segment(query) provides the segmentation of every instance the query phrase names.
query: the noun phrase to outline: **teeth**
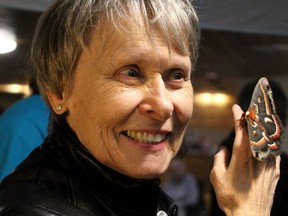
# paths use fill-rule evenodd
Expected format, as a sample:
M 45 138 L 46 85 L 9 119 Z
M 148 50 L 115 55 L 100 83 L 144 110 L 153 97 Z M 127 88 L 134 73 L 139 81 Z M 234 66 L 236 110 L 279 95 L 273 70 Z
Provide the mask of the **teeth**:
M 166 134 L 152 134 L 145 132 L 138 132 L 132 131 L 128 131 L 127 130 L 126 135 L 133 139 L 137 141 L 148 143 L 158 143 L 162 141 L 166 138 Z

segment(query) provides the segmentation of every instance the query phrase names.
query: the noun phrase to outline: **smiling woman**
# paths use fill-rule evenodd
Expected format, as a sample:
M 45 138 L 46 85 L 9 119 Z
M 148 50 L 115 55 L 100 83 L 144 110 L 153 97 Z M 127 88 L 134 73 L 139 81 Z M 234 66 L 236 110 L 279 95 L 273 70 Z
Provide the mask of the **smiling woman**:
M 188 54 L 179 54 L 173 50 L 169 50 L 160 33 L 152 35 L 144 41 L 141 27 L 125 30 L 130 33 L 124 36 L 116 31 L 108 37 L 98 31 L 92 32 L 90 46 L 84 49 L 75 71 L 75 79 L 72 90 L 61 97 L 48 91 L 48 98 L 53 109 L 58 104 L 62 104 L 62 109 L 58 114 L 64 113 L 68 110 L 67 122 L 76 133 L 81 142 L 85 145 L 98 160 L 121 173 L 136 178 L 155 178 L 165 171 L 171 159 L 179 149 L 185 128 L 192 115 L 192 86 L 189 78 L 191 67 L 190 59 Z M 152 145 L 144 139 L 144 132 L 150 137 L 157 137 L 162 134 L 164 138 Z M 110 38 L 108 43 L 113 42 L 114 46 L 102 47 L 107 44 L 106 38 Z M 187 104 L 179 106 L 184 99 Z M 181 67 L 174 67 L 182 61 Z M 82 119 L 90 119 L 89 123 Z M 122 103 L 125 98 L 130 99 Z M 95 40 L 102 37 L 104 40 Z M 149 40 L 154 41 L 152 45 Z M 137 140 L 133 134 L 137 135 Z M 173 75 L 180 74 L 180 76 Z

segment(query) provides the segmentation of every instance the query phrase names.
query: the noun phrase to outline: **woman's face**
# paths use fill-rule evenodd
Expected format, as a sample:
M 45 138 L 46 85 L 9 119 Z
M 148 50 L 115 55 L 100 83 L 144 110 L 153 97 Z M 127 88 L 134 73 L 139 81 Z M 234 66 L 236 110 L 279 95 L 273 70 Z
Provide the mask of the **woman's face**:
M 75 132 L 80 140 L 98 161 L 123 174 L 134 178 L 149 179 L 159 177 L 167 168 L 172 158 L 177 152 L 181 144 L 185 129 L 192 115 L 193 105 L 193 91 L 190 79 L 191 63 L 188 55 L 181 54 L 172 48 L 169 50 L 162 36 L 156 33 L 152 35 L 153 45 L 137 28 L 134 32 L 130 32 L 124 37 L 115 31 L 105 34 L 105 38 L 97 32 L 93 33 L 90 46 L 83 51 L 76 69 L 74 84 L 71 94 L 65 101 L 69 114 L 67 118 L 68 123 Z

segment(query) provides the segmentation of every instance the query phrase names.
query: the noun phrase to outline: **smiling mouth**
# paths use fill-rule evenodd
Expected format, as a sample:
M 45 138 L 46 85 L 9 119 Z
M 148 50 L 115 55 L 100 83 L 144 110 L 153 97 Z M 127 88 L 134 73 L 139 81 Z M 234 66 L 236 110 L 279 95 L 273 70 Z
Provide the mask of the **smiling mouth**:
M 128 131 L 124 131 L 123 134 L 128 137 L 136 141 L 137 141 L 150 144 L 155 144 L 159 143 L 163 141 L 167 138 L 168 134 L 167 133 L 163 133 L 153 134 L 145 132 Z

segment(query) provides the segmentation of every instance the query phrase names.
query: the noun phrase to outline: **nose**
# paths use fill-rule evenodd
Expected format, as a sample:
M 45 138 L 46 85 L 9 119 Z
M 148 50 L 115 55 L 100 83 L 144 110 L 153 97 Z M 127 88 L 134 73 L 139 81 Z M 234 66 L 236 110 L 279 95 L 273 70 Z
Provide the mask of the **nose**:
M 139 112 L 149 117 L 160 121 L 164 121 L 168 119 L 172 116 L 174 107 L 173 104 L 169 90 L 166 88 L 165 84 L 162 79 L 149 84 L 148 83 L 145 87 L 145 93 L 144 98 L 140 104 L 139 107 Z

